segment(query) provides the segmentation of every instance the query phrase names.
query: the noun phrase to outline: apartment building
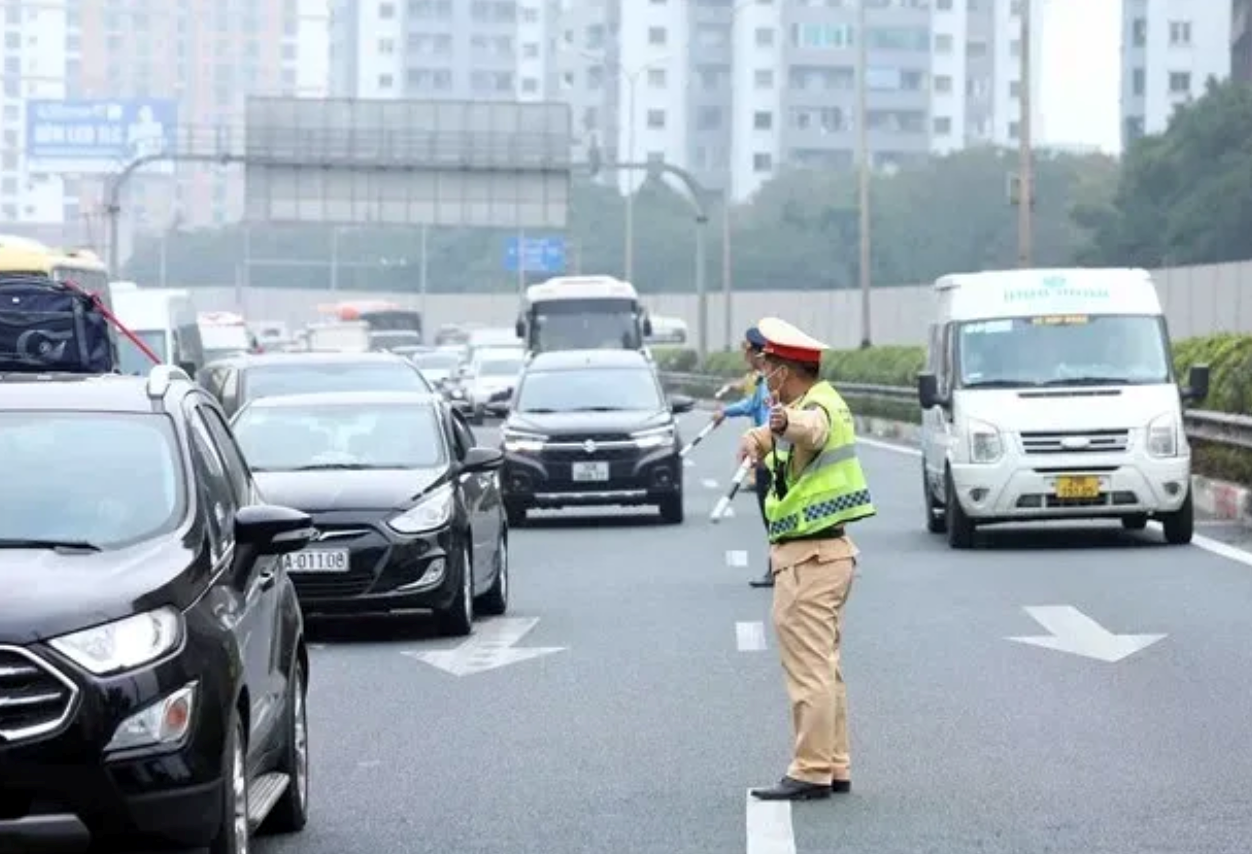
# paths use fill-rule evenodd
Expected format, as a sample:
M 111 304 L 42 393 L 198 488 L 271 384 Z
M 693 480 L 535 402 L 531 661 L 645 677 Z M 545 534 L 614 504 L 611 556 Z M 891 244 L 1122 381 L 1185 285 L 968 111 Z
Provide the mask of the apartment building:
M 599 139 L 608 159 L 630 152 L 635 160 L 661 156 L 690 170 L 708 188 L 744 200 L 787 164 L 849 170 L 856 163 L 860 9 L 857 0 L 571 0 L 564 12 L 560 56 L 564 94 L 574 105 L 578 132 Z M 893 169 L 935 153 L 981 144 L 1015 145 L 1020 127 L 1021 0 L 865 0 L 867 146 L 876 169 Z M 1039 28 L 1031 32 L 1036 68 L 1032 90 L 1038 106 Z M 1037 105 L 1032 112 L 1036 132 L 1042 119 Z
M 1232 0 L 1231 41 L 1231 76 L 1244 83 L 1252 83 L 1252 0 Z
M 97 164 L 92 174 L 72 173 L 53 164 L 28 161 L 24 147 L 28 100 L 112 100 L 121 102 L 166 99 L 176 101 L 179 144 L 203 151 L 240 149 L 242 143 L 245 99 L 249 94 L 325 96 L 327 85 L 327 14 L 323 0 L 4 0 L 4 129 L 0 159 L 0 216 L 50 240 L 102 245 L 106 177 L 99 173 L 123 168 L 125 162 Z M 162 169 L 146 168 L 135 175 L 123 200 L 123 256 L 135 232 L 218 225 L 237 220 L 243 207 L 242 170 L 184 163 Z
M 554 48 L 553 23 L 559 11 L 559 0 L 331 0 L 330 85 L 332 95 L 365 98 L 411 98 L 437 100 L 543 100 L 549 97 L 557 82 L 551 59 Z
M 1232 71 L 1232 13 L 1244 3 L 1233 4 L 1228 0 L 1189 3 L 1185 0 L 1123 0 L 1121 113 L 1122 117 L 1122 142 L 1126 145 L 1145 134 L 1156 134 L 1165 130 L 1176 107 L 1203 94 L 1208 78 L 1226 79 Z

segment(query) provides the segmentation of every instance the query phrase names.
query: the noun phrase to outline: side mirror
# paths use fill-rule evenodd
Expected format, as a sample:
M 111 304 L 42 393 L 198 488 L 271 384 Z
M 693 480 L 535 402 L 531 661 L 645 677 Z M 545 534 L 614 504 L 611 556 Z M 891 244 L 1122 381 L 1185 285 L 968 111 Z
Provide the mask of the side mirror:
M 521 319 L 517 319 L 515 326 L 515 333 L 518 338 L 525 338 L 525 322 Z
M 1199 402 L 1207 399 L 1210 389 L 1210 365 L 1195 365 L 1190 368 L 1188 380 L 1188 386 L 1183 392 L 1183 399 L 1188 402 Z
M 687 395 L 676 394 L 669 397 L 669 404 L 671 412 L 675 414 L 680 414 L 689 412 L 695 407 L 696 401 Z
M 490 395 L 488 401 L 493 403 L 506 402 L 510 399 L 513 393 L 513 388 L 507 388 L 495 392 Z
M 940 404 L 936 374 L 930 373 L 918 373 L 917 380 L 918 401 L 922 409 L 930 409 Z
M 509 414 L 510 409 L 508 401 L 495 401 L 484 404 L 484 411 L 490 415 L 503 418 Z
M 238 543 L 249 547 L 263 555 L 281 555 L 297 552 L 305 548 L 315 540 L 317 533 L 310 516 L 303 512 L 287 507 L 271 505 L 253 505 L 241 508 L 235 516 L 235 536 Z
M 654 333 L 653 329 L 653 325 L 649 316 L 645 316 L 643 320 L 643 335 L 646 337 L 652 337 Z
M 504 455 L 501 450 L 483 447 L 475 447 L 468 450 L 461 464 L 463 471 L 482 472 L 497 470 L 503 465 Z
M 187 375 L 193 379 L 196 379 L 197 370 L 197 366 L 194 362 L 186 361 L 179 362 L 178 367 L 182 369 Z

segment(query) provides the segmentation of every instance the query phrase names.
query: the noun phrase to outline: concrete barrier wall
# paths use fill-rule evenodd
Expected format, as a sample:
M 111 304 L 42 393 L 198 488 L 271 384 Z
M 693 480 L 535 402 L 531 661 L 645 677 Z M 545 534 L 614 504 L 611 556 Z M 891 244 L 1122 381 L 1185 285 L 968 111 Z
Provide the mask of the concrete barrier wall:
M 1164 269 L 1154 273 L 1174 338 L 1228 331 L 1252 333 L 1252 261 L 1227 264 Z M 857 290 L 832 291 L 737 291 L 732 298 L 731 340 L 760 317 L 772 314 L 791 319 L 834 347 L 851 349 L 860 342 L 860 298 Z M 336 298 L 329 291 L 252 288 L 212 287 L 193 290 L 199 310 L 238 310 L 251 320 L 277 320 L 298 325 L 317 319 L 316 306 Z M 872 296 L 872 337 L 875 344 L 921 344 L 931 313 L 932 297 L 929 285 L 874 289 Z M 432 330 L 442 323 L 475 322 L 489 325 L 512 326 L 519 306 L 516 294 L 438 294 L 426 298 L 426 328 Z M 697 330 L 697 300 L 694 294 L 646 295 L 645 301 L 654 314 L 679 317 L 688 323 L 693 345 Z M 719 292 L 710 294 L 707 303 L 709 342 L 711 349 L 725 348 L 723 301 Z M 420 307 L 417 295 L 410 293 L 342 291 L 347 299 L 387 299 L 416 308 Z

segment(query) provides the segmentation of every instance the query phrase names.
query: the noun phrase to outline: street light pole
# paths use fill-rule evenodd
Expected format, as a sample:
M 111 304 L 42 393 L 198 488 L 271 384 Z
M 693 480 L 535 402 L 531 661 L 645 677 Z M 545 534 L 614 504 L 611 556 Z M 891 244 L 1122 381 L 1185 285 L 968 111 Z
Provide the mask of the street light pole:
M 1033 199 L 1032 104 L 1032 84 L 1031 45 L 1032 31 L 1031 12 L 1032 0 L 1024 0 L 1021 4 L 1020 63 L 1019 102 L 1020 107 L 1019 126 L 1018 240 L 1019 244 L 1019 267 L 1028 268 L 1032 265 L 1033 245 Z
M 861 1 L 858 5 L 858 25 L 856 35 L 858 50 L 857 91 L 858 175 L 859 241 L 859 280 L 861 300 L 861 347 L 866 348 L 871 347 L 871 270 L 872 258 L 870 200 L 870 159 L 867 122 L 867 70 L 866 3 Z
M 626 171 L 626 175 L 624 268 L 624 279 L 628 282 L 633 282 L 634 224 L 634 200 L 635 190 L 633 173 Z M 627 128 L 628 142 L 627 162 L 635 163 L 636 133 L 636 82 L 638 70 L 621 75 L 628 85 L 628 124 Z

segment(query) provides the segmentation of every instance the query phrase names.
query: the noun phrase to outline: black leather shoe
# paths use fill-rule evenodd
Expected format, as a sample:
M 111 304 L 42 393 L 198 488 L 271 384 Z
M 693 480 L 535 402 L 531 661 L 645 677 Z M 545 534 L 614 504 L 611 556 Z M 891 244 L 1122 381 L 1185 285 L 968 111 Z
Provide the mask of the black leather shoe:
M 749 582 L 750 586 L 754 588 L 769 588 L 775 586 L 774 576 L 773 576 L 772 572 L 767 571 L 764 575 Z
M 762 789 L 755 789 L 751 791 L 752 796 L 760 800 L 769 801 L 808 801 L 829 798 L 832 793 L 832 786 L 825 784 L 819 784 L 804 782 L 785 776 L 775 786 Z
M 837 794 L 850 793 L 851 789 L 851 785 L 850 780 L 834 780 L 831 784 L 830 789 L 833 794 Z

